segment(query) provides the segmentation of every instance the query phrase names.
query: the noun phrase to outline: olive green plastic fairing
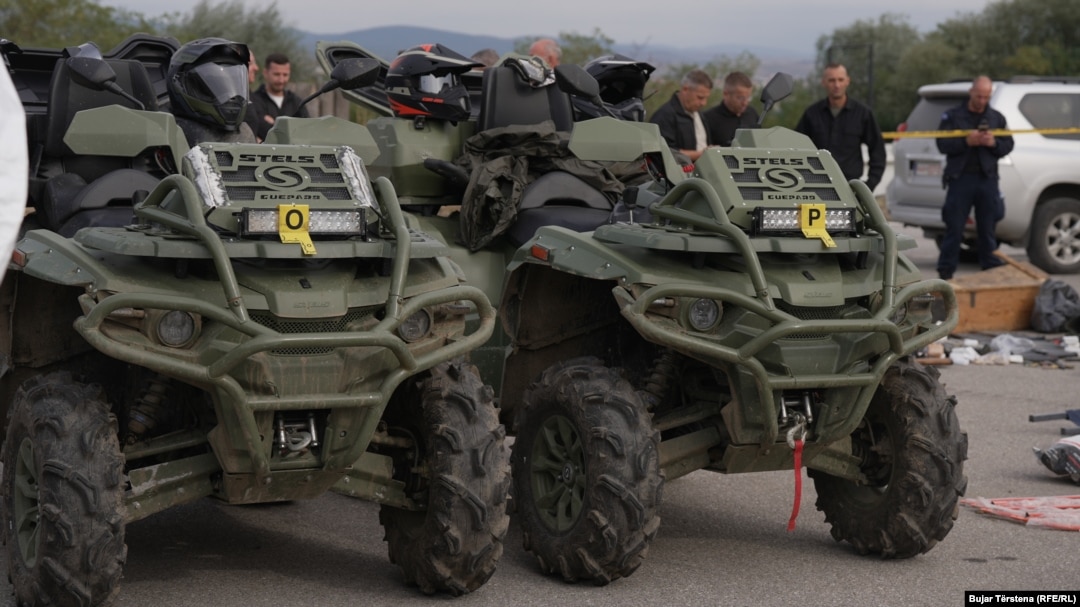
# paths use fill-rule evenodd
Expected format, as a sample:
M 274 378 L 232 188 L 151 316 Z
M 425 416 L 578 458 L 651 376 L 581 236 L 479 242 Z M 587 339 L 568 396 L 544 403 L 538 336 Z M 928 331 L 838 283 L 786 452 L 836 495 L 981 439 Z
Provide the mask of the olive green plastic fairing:
M 530 460 L 529 479 L 535 509 L 543 523 L 554 533 L 565 533 L 574 527 L 582 513 L 586 488 L 586 471 L 585 450 L 582 441 L 571 420 L 561 415 L 553 415 L 546 418 L 536 433 Z
M 576 123 L 571 133 L 569 148 L 575 156 L 583 160 L 622 162 L 635 160 L 646 154 L 656 153 L 661 155 L 666 176 L 671 183 L 677 183 L 683 179 L 684 175 L 683 169 L 675 160 L 656 124 L 630 121 L 620 121 L 608 116 Z
M 657 216 L 686 223 L 685 227 L 658 224 L 643 226 L 614 225 L 583 234 L 557 227 L 544 227 L 515 254 L 510 270 L 529 263 L 542 263 L 560 271 L 590 279 L 610 281 L 622 315 L 643 338 L 724 371 L 730 381 L 736 406 L 724 408 L 726 425 L 733 443 L 763 449 L 780 439 L 778 423 L 779 397 L 786 390 L 821 390 L 827 405 L 814 427 L 815 440 L 825 445 L 851 435 L 885 372 L 894 361 L 948 334 L 958 320 L 955 294 L 944 280 L 922 280 L 919 270 L 899 253 L 898 241 L 864 183 L 852 180 L 849 185 L 866 225 L 862 236 L 836 236 L 837 248 L 828 251 L 820 241 L 790 235 L 786 238 L 755 239 L 733 224 L 710 182 L 695 177 L 679 184 L 651 210 Z M 722 322 L 715 329 L 694 332 L 672 315 L 653 313 L 656 302 L 690 302 L 698 298 L 714 299 L 725 310 Z M 892 320 L 900 310 L 929 295 L 942 299 L 948 316 L 939 324 L 932 323 L 928 315 L 897 326 Z M 732 449 L 729 471 L 749 471 L 765 461 Z M 835 453 L 825 458 L 836 471 L 858 470 Z M 691 195 L 700 199 L 702 212 L 690 212 L 676 203 Z M 543 251 L 544 263 L 532 255 L 534 246 Z M 700 252 L 694 265 L 683 252 Z M 614 238 L 623 231 L 631 231 L 632 238 Z
M 181 175 L 167 176 L 135 210 L 143 223 L 131 228 L 85 228 L 72 240 L 45 230 L 30 231 L 17 246 L 26 262 L 20 269 L 27 277 L 86 289 L 79 301 L 84 314 L 72 323 L 80 336 L 103 355 L 206 390 L 216 409 L 218 425 L 210 431 L 162 436 L 159 444 L 138 445 L 124 452 L 130 462 L 163 452 L 181 452 L 207 443 L 214 452 L 130 470 L 131 489 L 124 494 L 130 521 L 185 501 L 213 493 L 235 504 L 314 497 L 349 478 L 351 492 L 394 506 L 416 508 L 392 478 L 392 466 L 387 457 L 365 453 L 391 395 L 406 378 L 445 361 L 465 355 L 488 341 L 494 330 L 495 311 L 480 290 L 462 284 L 442 242 L 410 231 L 389 181 L 379 178 L 372 184 L 383 214 L 381 230 L 351 242 L 318 241 L 316 255 L 303 257 L 298 246 L 269 241 L 256 246 L 212 227 L 202 213 L 203 203 L 195 184 Z M 280 459 L 271 447 L 275 411 L 327 411 L 320 452 L 297 459 Z M 187 345 L 175 349 L 151 340 L 144 324 L 155 318 L 154 310 L 181 310 L 201 319 L 201 332 Z M 408 343 L 397 332 L 406 319 L 424 310 L 434 319 L 429 335 Z M 265 146 L 269 154 L 301 155 L 310 148 Z M 291 248 L 293 253 L 279 255 L 285 264 L 265 259 Z M 220 483 L 211 483 L 210 475 L 220 471 Z M 474 316 L 467 327 L 465 312 Z
M 367 128 L 356 123 L 333 116 L 325 116 L 317 118 L 303 118 L 279 117 L 268 134 L 262 145 L 342 145 L 350 147 L 369 167 L 377 160 L 380 154 L 379 147 Z
M 705 151 L 695 164 L 693 175 L 709 183 L 723 202 L 731 223 L 748 232 L 753 229 L 753 211 L 759 207 L 778 209 L 798 209 L 803 204 L 825 204 L 828 209 L 859 209 L 859 204 L 847 180 L 828 152 L 817 150 L 806 136 L 778 127 L 761 134 L 751 131 L 742 131 L 745 139 L 760 138 L 773 147 L 765 148 L 749 147 L 711 148 Z M 711 214 L 705 201 L 691 194 L 678 204 L 682 209 L 707 216 Z
M 450 188 L 445 178 L 424 167 L 423 163 L 426 158 L 452 161 L 461 155 L 464 141 L 475 132 L 475 123 L 468 121 L 456 123 L 440 120 L 423 120 L 415 121 L 397 118 L 384 117 L 371 120 L 366 124 L 380 149 L 379 159 L 367 165 L 373 177 L 386 176 L 393 182 L 402 204 L 421 205 L 459 204 L 461 190 Z
M 157 147 L 168 147 L 173 155 L 174 166 L 180 166 L 182 155 L 189 149 L 186 138 L 171 113 L 135 110 L 116 105 L 104 106 L 77 112 L 64 136 L 64 141 L 74 154 L 104 156 L 135 157 L 147 149 Z

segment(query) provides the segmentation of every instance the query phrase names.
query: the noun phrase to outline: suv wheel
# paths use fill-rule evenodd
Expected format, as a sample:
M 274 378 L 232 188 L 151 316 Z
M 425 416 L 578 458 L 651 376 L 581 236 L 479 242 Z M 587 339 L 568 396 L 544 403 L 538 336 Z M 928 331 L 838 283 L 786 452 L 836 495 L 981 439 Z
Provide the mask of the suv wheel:
M 1070 197 L 1060 197 L 1045 201 L 1037 207 L 1032 220 L 1031 235 L 1027 249 L 1029 257 L 1034 264 L 1047 272 L 1055 274 L 1080 273 L 1080 200 Z

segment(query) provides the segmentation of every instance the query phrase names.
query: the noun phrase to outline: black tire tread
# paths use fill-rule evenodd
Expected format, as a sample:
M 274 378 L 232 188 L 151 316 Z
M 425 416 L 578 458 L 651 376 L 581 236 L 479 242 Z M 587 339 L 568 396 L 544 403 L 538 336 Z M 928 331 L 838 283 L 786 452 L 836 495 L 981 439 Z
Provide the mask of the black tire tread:
M 434 367 L 418 388 L 422 413 L 417 412 L 431 474 L 426 512 L 412 512 L 384 505 L 380 511 L 380 521 L 384 527 L 390 560 L 401 568 L 407 583 L 416 585 L 425 594 L 442 592 L 457 596 L 476 590 L 490 578 L 503 551 L 503 542 L 508 529 L 507 499 L 509 486 L 509 450 L 505 444 L 505 428 L 500 424 L 491 389 L 483 384 L 475 367 L 455 361 Z
M 961 430 L 955 412 L 956 399 L 948 396 L 939 381 L 937 369 L 903 359 L 888 370 L 871 403 L 868 414 L 877 416 L 893 429 L 894 457 L 892 481 L 879 498 L 868 497 L 868 489 L 855 486 L 853 482 L 813 470 L 808 473 L 814 480 L 818 495 L 817 508 L 824 513 L 834 539 L 851 543 L 860 554 L 877 554 L 884 558 L 909 558 L 929 551 L 950 532 L 958 514 L 959 499 L 967 488 L 962 464 L 967 458 L 967 434 Z
M 566 581 L 590 580 L 599 586 L 630 575 L 643 563 L 660 524 L 659 505 L 662 497 L 663 477 L 659 467 L 659 432 L 652 427 L 651 419 L 632 385 L 598 359 L 587 357 L 567 361 L 548 368 L 526 391 L 515 424 L 517 435 L 513 459 L 516 504 L 525 549 L 534 554 L 543 573 L 559 575 Z M 586 448 L 586 490 L 581 516 L 569 532 L 557 536 L 540 519 L 533 502 L 528 459 L 535 437 L 533 432 L 551 411 L 564 415 L 574 422 Z
M 46 605 L 58 607 L 104 607 L 114 602 L 127 553 L 122 498 L 123 463 L 117 437 L 116 422 L 98 388 L 73 381 L 69 373 L 59 372 L 29 379 L 18 390 L 9 413 L 8 431 L 2 453 L 5 475 L 0 494 L 3 505 L 3 539 L 9 558 L 9 573 L 17 605 Z M 37 562 L 31 567 L 24 561 L 11 518 L 15 488 L 15 472 L 18 449 L 26 437 L 34 443 L 40 512 Z

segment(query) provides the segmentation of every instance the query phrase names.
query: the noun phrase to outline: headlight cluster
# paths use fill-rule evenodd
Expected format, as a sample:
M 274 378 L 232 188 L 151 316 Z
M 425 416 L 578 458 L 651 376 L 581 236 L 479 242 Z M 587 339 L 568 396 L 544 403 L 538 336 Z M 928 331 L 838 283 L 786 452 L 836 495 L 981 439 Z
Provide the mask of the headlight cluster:
M 364 234 L 366 222 L 363 209 L 345 209 L 341 210 L 310 210 L 308 232 L 313 235 L 358 236 Z M 279 231 L 279 211 L 275 209 L 260 209 L 244 208 L 241 214 L 241 236 L 277 235 Z
M 767 233 L 796 232 L 801 231 L 800 216 L 801 209 L 795 208 L 757 208 L 754 217 L 754 228 L 756 233 Z M 824 226 L 829 233 L 843 232 L 852 232 L 856 231 L 855 209 L 825 209 Z
M 721 307 L 716 301 L 709 299 L 696 299 L 688 306 L 686 314 L 686 320 L 690 327 L 699 332 L 703 332 L 715 327 L 721 316 Z
M 196 339 L 201 329 L 201 317 L 188 312 L 176 310 L 147 310 L 145 331 L 151 339 L 160 344 L 174 348 L 182 348 L 190 346 Z
M 404 341 L 412 343 L 420 340 L 428 335 L 431 329 L 432 322 L 430 314 L 425 310 L 420 310 L 407 318 L 397 329 L 399 335 Z

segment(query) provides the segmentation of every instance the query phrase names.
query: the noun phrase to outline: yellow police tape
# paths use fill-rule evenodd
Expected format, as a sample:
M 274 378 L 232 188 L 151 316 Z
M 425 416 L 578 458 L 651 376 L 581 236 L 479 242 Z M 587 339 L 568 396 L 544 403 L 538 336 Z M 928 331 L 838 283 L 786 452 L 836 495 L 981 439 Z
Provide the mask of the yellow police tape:
M 912 131 L 898 131 L 881 133 L 884 139 L 916 138 L 951 138 L 966 137 L 972 130 Z M 1040 134 L 1047 135 L 1080 134 L 1080 127 L 1066 127 L 1064 128 L 1028 129 L 1011 130 L 1007 129 L 990 129 L 991 133 L 996 136 L 1009 136 L 1023 134 Z

